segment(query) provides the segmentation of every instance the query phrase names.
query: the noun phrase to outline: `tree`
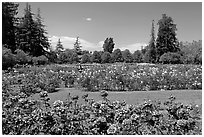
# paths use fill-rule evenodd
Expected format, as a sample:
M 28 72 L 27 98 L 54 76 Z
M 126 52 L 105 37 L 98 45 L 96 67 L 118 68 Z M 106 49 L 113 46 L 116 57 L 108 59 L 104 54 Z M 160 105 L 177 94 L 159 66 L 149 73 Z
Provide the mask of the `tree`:
M 13 67 L 16 63 L 15 56 L 16 55 L 12 54 L 11 50 L 6 48 L 3 48 L 2 53 L 2 69 L 4 70 L 10 68 L 8 67 Z
M 37 26 L 36 42 L 35 45 L 36 45 L 34 49 L 36 51 L 33 51 L 36 56 L 40 55 L 45 54 L 44 51 L 44 49 L 48 50 L 50 47 L 50 45 L 48 41 L 48 37 L 46 35 L 47 33 L 45 29 L 44 30 L 45 26 L 42 22 L 43 22 L 42 18 L 40 14 L 40 9 L 38 8 L 37 16 L 36 18 L 36 22 L 35 22 Z
M 59 53 L 65 50 L 64 49 L 64 48 L 61 41 L 60 40 L 59 38 L 58 41 L 58 42 L 56 46 L 56 51 L 55 49 L 56 53 L 60 54 Z
M 6 48 L 11 49 L 11 50 L 13 54 L 16 49 L 16 34 L 15 36 L 16 31 L 17 19 L 15 16 L 16 16 L 18 12 L 17 11 L 19 5 L 12 2 L 3 2 L 2 5 L 2 46 L 3 44 Z
M 113 38 L 106 38 L 106 40 L 104 42 L 103 46 L 104 52 L 107 52 L 112 53 L 112 52 L 114 48 L 115 43 L 113 42 Z
M 17 40 L 18 46 L 18 48 L 29 54 L 33 56 L 40 56 L 46 54 L 46 52 L 45 50 L 49 48 L 50 44 L 49 46 L 48 38 L 45 36 L 46 32 L 44 29 L 44 25 L 42 23 L 42 19 L 40 15 L 40 11 L 38 8 L 38 13 L 35 21 L 33 18 L 34 14 L 34 13 L 31 12 L 31 7 L 27 2 L 24 15 L 23 19 L 22 17 L 18 26 L 18 32 L 17 36 L 18 42 Z
M 178 52 L 179 50 L 179 45 L 178 41 L 176 37 L 176 30 L 177 32 L 176 24 L 174 24 L 173 19 L 165 14 L 163 14 L 162 17 L 158 22 L 159 27 L 157 37 L 156 43 L 157 55 L 158 55 L 157 60 L 157 62 L 162 54 L 169 52 Z
M 79 45 L 81 44 L 79 41 L 79 37 L 77 37 L 76 42 L 74 44 L 74 49 L 77 54 L 80 55 L 82 54 L 81 47 L 83 47 Z
M 23 51 L 19 49 L 18 49 L 14 52 L 16 52 L 16 63 L 21 64 L 25 64 L 29 62 L 29 56 Z
M 113 62 L 123 62 L 124 60 L 123 55 L 122 57 L 122 53 L 120 49 L 115 49 L 113 53 L 112 52 L 112 56 Z
M 159 61 L 164 64 L 178 64 L 182 63 L 181 60 L 181 55 L 177 53 L 173 52 L 167 52 L 169 53 L 165 53 L 161 56 Z
M 202 64 L 202 41 L 200 40 L 198 41 L 194 41 L 190 43 L 191 42 L 180 42 L 180 50 L 181 48 L 180 55 L 181 53 L 183 63 L 188 64 Z
M 85 54 L 82 56 L 81 63 L 86 63 L 90 62 L 90 55 L 89 54 Z
M 133 58 L 133 62 L 136 63 L 141 63 L 143 58 L 142 54 L 140 50 L 138 50 L 134 52 L 132 56 Z
M 111 61 L 111 54 L 108 52 L 104 52 L 101 57 L 102 60 L 101 63 L 110 63 Z
M 91 57 L 91 62 L 96 63 L 101 63 L 101 56 L 100 52 L 96 51 L 94 51 Z
M 148 46 L 147 51 L 144 56 L 144 61 L 148 63 L 155 63 L 156 61 L 156 53 L 155 40 L 154 25 L 154 19 L 152 22 L 151 37 L 151 39 Z
M 79 60 L 77 53 L 73 50 L 69 49 L 66 49 L 66 50 L 60 53 L 59 55 L 59 59 L 60 63 L 68 63 L 72 64 L 73 63 L 77 63 Z
M 127 49 L 123 51 L 122 50 L 122 55 L 124 59 L 125 62 L 128 63 L 132 63 L 133 61 L 132 55 L 128 49 Z

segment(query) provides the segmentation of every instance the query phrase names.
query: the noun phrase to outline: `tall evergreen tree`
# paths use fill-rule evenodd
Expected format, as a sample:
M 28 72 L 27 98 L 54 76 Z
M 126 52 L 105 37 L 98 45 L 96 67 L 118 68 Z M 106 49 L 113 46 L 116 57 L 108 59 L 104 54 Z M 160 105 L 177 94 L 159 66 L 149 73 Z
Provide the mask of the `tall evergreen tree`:
M 176 30 L 177 32 L 176 24 L 174 24 L 173 20 L 170 16 L 169 18 L 166 14 L 163 14 L 162 17 L 163 18 L 158 21 L 158 23 L 159 27 L 157 37 L 156 43 L 157 55 L 158 55 L 157 60 L 158 61 L 160 56 L 164 54 L 164 53 L 171 52 L 176 52 L 180 50 L 179 48 L 179 44 L 177 39 L 176 36 Z
M 83 46 L 80 46 L 81 42 L 80 44 L 79 37 L 77 37 L 76 42 L 74 44 L 74 49 L 78 55 L 81 55 L 82 54 L 81 47 Z
M 14 52 L 16 49 L 16 45 L 15 36 L 16 28 L 17 18 L 14 16 L 17 15 L 18 4 L 17 4 L 10 2 L 3 2 L 2 5 L 2 44 L 8 48 L 12 50 L 10 51 Z
M 104 42 L 103 46 L 104 52 L 107 52 L 112 53 L 112 52 L 114 48 L 115 43 L 113 42 L 113 38 L 106 38 L 106 40 Z
M 59 38 L 57 45 L 56 46 L 56 51 L 58 54 L 64 50 L 62 43 Z
M 155 38 L 154 23 L 154 19 L 152 22 L 151 37 L 151 39 L 148 46 L 147 51 L 145 54 L 144 59 L 145 62 L 151 63 L 155 63 L 156 61 L 156 53 Z
M 41 16 L 40 14 L 40 10 L 38 7 L 38 10 L 36 20 L 37 30 L 35 48 L 33 52 L 36 52 L 33 54 L 38 55 L 39 53 L 44 54 L 45 48 L 47 51 L 50 47 L 50 45 L 48 41 L 48 37 L 46 35 L 47 33 L 45 29 L 45 25 L 43 25 L 43 21 Z
M 21 20 L 21 21 L 19 25 L 18 34 L 18 48 L 23 50 L 23 51 L 28 53 L 32 55 L 34 54 L 33 51 L 33 50 L 35 47 L 36 38 L 37 34 L 37 26 L 34 20 L 33 19 L 33 15 L 34 15 L 31 11 L 31 6 L 27 3 L 26 2 L 26 7 L 24 11 L 25 11 L 24 16 Z

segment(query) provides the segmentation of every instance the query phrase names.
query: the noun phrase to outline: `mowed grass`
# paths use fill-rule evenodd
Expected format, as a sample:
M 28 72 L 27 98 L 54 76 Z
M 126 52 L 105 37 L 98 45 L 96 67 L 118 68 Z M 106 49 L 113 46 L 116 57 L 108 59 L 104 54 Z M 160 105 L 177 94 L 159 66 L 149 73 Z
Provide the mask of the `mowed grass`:
M 164 102 L 172 95 L 176 97 L 176 101 L 179 102 L 186 104 L 198 104 L 199 106 L 202 105 L 202 90 L 175 90 L 167 91 L 169 90 L 165 91 L 148 91 L 120 92 L 107 92 L 109 93 L 108 98 L 109 100 L 114 101 L 116 100 L 121 101 L 125 100 L 128 104 L 136 104 L 144 102 L 144 100 L 150 99 L 151 100 L 159 100 L 162 102 Z M 49 103 L 50 101 L 51 105 L 54 101 L 59 100 L 64 101 L 66 100 L 69 93 L 72 95 L 70 96 L 77 95 L 79 96 L 79 103 L 83 103 L 83 99 L 81 98 L 84 94 L 88 93 L 89 97 L 90 98 L 94 99 L 96 101 L 102 100 L 101 95 L 100 97 L 100 92 L 87 92 L 72 88 L 64 88 L 66 89 L 61 89 L 57 92 L 53 93 L 49 93 L 48 96 L 50 99 Z M 37 99 L 39 99 L 39 94 L 35 94 L 32 98 Z

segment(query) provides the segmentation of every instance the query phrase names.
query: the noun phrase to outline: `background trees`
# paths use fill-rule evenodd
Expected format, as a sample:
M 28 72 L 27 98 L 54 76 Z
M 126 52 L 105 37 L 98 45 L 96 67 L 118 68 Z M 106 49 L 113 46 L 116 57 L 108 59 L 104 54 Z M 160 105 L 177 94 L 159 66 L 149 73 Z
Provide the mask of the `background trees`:
M 3 63 L 1 64 L 10 64 L 5 66 L 14 66 L 10 65 L 14 63 L 22 64 L 31 63 L 37 59 L 46 61 L 45 57 L 49 59 L 49 62 L 58 63 L 58 61 L 61 63 L 69 63 L 80 62 L 84 63 L 88 62 L 99 63 L 105 63 L 124 62 L 129 63 L 133 62 L 138 63 L 144 62 L 151 63 L 173 63 L 196 64 L 202 64 L 202 41 L 184 42 L 179 43 L 176 34 L 177 29 L 173 19 L 165 14 L 163 14 L 161 19 L 157 23 L 159 26 L 157 36 L 155 39 L 154 20 L 152 22 L 151 34 L 151 38 L 149 44 L 145 47 L 140 50 L 136 51 L 132 54 L 129 50 L 121 51 L 120 49 L 116 49 L 113 51 L 115 44 L 112 37 L 106 38 L 102 47 L 103 51 L 95 51 L 92 53 L 88 51 L 82 51 L 81 48 L 82 47 L 78 36 L 76 39 L 73 50 L 67 49 L 65 52 L 61 42 L 59 38 L 55 51 L 51 50 L 44 24 L 41 16 L 40 9 L 37 10 L 37 14 L 35 14 L 31 11 L 31 7 L 27 2 L 23 18 L 18 18 L 16 17 L 18 10 L 18 4 L 10 2 L 2 2 L 2 43 L 3 47 L 2 51 Z M 5 61 L 7 61 L 13 62 L 11 63 Z M 40 58 L 33 58 L 38 57 Z M 174 61 L 179 60 L 181 61 Z

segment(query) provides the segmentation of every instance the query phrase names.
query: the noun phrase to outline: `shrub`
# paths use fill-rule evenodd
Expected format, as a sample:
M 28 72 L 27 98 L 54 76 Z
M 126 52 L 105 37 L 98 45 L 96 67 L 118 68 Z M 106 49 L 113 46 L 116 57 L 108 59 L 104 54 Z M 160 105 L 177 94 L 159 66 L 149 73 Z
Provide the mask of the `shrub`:
M 90 62 L 90 58 L 89 54 L 85 54 L 82 56 L 81 63 L 86 63 Z
M 19 65 L 25 64 L 29 62 L 29 58 L 28 55 L 22 50 L 18 49 L 14 52 L 16 52 L 16 63 L 21 64 Z
M 102 61 L 102 63 L 111 63 L 111 54 L 108 52 L 104 52 L 101 57 Z
M 181 55 L 177 53 L 167 52 L 169 53 L 166 53 L 161 56 L 159 61 L 164 64 L 178 64 L 182 63 L 181 60 Z
M 59 58 L 60 63 L 72 63 L 70 64 L 74 63 L 77 63 L 79 60 L 77 53 L 75 51 L 68 49 L 66 50 L 65 51 L 60 53 L 58 58 Z
M 2 52 L 2 69 L 4 70 L 9 68 L 10 66 L 12 68 L 16 63 L 15 56 L 16 55 L 12 54 L 10 49 L 4 48 Z
M 42 56 L 34 57 L 33 56 L 32 61 L 34 65 L 44 65 L 48 63 L 48 61 L 47 57 L 43 56 L 45 55 L 40 55 Z

